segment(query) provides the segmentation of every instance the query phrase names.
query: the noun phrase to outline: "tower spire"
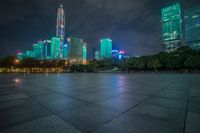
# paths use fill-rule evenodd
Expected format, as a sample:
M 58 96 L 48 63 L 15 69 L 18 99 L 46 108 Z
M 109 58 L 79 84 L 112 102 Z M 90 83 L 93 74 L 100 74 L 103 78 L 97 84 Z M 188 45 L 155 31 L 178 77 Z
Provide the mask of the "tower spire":
M 60 55 L 62 59 L 62 56 L 63 48 L 65 33 L 65 15 L 64 11 L 63 6 L 61 3 L 59 9 L 58 7 L 57 16 L 57 21 L 56 32 L 56 36 L 61 39 L 60 50 L 61 55 Z

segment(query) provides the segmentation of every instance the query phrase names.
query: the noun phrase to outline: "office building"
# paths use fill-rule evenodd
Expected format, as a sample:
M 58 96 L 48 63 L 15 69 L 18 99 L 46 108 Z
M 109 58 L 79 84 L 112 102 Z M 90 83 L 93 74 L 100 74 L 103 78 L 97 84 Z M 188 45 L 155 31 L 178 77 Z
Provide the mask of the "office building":
M 24 56 L 23 58 L 23 53 L 21 52 L 17 52 L 17 59 L 21 61 L 22 59 L 23 61 Z
M 186 45 L 192 48 L 197 50 L 200 49 L 200 5 L 198 6 L 197 6 L 193 8 L 191 8 L 187 10 L 185 10 L 184 15 L 185 32 L 185 37 Z
M 60 38 L 54 37 L 53 37 L 51 41 L 51 59 L 55 60 L 56 59 L 60 59 L 60 40 L 61 42 Z
M 96 51 L 95 54 L 95 60 L 100 60 L 100 51 Z
M 40 41 L 36 44 L 33 44 L 33 58 L 39 60 L 43 60 L 43 49 L 44 45 L 42 41 Z
M 182 23 L 181 8 L 179 3 L 177 3 L 173 5 L 162 9 L 161 11 L 162 15 L 162 35 L 164 47 L 164 51 L 166 52 L 170 52 L 174 51 L 178 48 L 182 46 Z
M 87 62 L 87 50 L 86 43 L 84 43 L 82 47 L 82 54 L 83 58 L 82 56 L 83 59 L 82 64 L 86 64 Z
M 63 59 L 67 60 L 68 58 L 68 46 L 69 45 L 65 44 L 63 46 L 63 55 L 62 59 Z
M 110 39 L 106 38 L 101 40 L 100 49 L 100 57 L 101 59 L 110 58 L 112 57 L 112 52 L 111 54 L 112 48 L 112 40 Z
M 44 42 L 43 54 L 43 58 L 46 60 L 52 59 L 51 58 L 51 40 L 46 40 L 42 41 Z
M 25 51 L 23 54 L 23 58 L 33 58 L 34 56 L 33 51 Z
M 70 62 L 70 64 L 82 64 L 85 59 L 87 58 L 86 55 L 87 50 L 86 48 L 86 44 L 82 41 L 84 40 L 79 38 L 73 37 L 69 37 L 67 40 L 69 53 L 69 57 L 68 58 Z

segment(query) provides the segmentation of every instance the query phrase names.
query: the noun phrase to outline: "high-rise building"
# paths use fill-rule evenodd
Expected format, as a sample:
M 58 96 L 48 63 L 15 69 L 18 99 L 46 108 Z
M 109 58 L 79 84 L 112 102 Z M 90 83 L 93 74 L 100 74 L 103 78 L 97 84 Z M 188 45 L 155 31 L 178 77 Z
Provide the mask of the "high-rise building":
M 44 59 L 49 60 L 47 59 L 51 59 L 51 40 L 45 40 L 43 41 L 44 43 L 43 55 Z
M 82 50 L 82 55 L 83 57 L 82 56 L 83 60 L 82 63 L 85 64 L 87 63 L 87 47 L 85 42 L 82 47 L 83 47 Z
M 101 40 L 100 49 L 100 53 L 101 59 L 110 58 L 112 57 L 112 40 L 110 39 L 106 38 Z
M 92 50 L 92 58 L 95 59 L 95 54 L 97 50 L 97 47 L 93 47 Z
M 197 6 L 193 8 L 189 9 L 184 12 L 184 17 L 185 31 L 185 35 L 186 45 L 194 49 L 200 49 L 200 5 L 198 6 Z
M 54 37 L 53 37 L 51 41 L 51 59 L 60 59 L 60 42 L 61 42 L 60 38 Z
M 63 46 L 63 57 L 62 58 L 66 60 L 67 58 L 68 60 L 68 46 L 69 45 L 65 44 Z
M 44 45 L 42 41 L 40 41 L 36 44 L 33 44 L 33 57 L 38 60 L 43 60 L 43 49 Z
M 23 61 L 24 56 L 23 58 L 23 53 L 21 52 L 17 52 L 17 59 L 21 61 L 22 59 Z
M 182 46 L 182 23 L 181 8 L 179 3 L 177 3 L 175 4 L 170 6 L 162 9 L 161 11 L 162 15 L 162 35 L 164 46 L 164 51 L 166 52 L 170 52 L 174 51 L 178 48 Z
M 62 59 L 64 41 L 65 33 L 65 15 L 63 7 L 63 5 L 60 5 L 59 9 L 58 7 L 57 18 L 57 22 L 56 31 L 56 35 L 59 39 L 60 37 L 60 56 Z
M 96 51 L 95 54 L 95 60 L 100 60 L 100 51 Z
M 23 58 L 33 58 L 34 56 L 33 51 L 25 51 L 23 55 Z
M 80 39 L 75 37 L 71 37 L 67 39 L 68 45 L 69 55 L 68 59 L 69 59 L 71 64 L 81 64 L 85 61 L 86 61 L 87 56 L 86 54 L 87 50 L 86 45 L 83 41 L 83 39 Z

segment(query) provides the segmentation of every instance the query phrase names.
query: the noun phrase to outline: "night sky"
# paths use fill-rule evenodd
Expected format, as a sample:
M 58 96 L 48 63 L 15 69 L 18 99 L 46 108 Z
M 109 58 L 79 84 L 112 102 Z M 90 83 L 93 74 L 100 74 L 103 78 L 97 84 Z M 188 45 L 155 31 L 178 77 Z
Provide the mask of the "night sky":
M 100 38 L 107 37 L 111 38 L 113 41 L 114 48 L 118 48 L 126 50 L 129 55 L 144 55 L 157 53 L 162 50 L 161 27 L 161 19 L 160 10 L 161 8 L 177 2 L 173 0 L 61 0 L 0 0 L 0 57 L 13 54 L 18 50 L 24 51 L 25 50 L 32 50 L 32 44 L 40 40 L 50 39 L 51 37 L 55 36 L 56 28 L 56 19 L 57 9 L 62 2 L 65 10 L 66 24 L 66 34 L 72 36 L 83 38 L 88 43 L 89 56 L 91 59 L 92 47 L 99 47 Z M 187 9 L 200 3 L 200 0 L 182 0 L 183 9 Z

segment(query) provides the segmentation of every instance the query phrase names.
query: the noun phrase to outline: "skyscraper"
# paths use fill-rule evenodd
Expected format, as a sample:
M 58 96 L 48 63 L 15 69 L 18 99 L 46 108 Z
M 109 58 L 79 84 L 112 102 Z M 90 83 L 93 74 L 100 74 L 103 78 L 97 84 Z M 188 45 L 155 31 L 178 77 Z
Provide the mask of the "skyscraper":
M 61 42 L 60 38 L 54 37 L 53 37 L 51 41 L 51 59 L 60 59 L 60 42 Z
M 44 45 L 42 41 L 40 41 L 36 44 L 33 44 L 33 57 L 38 60 L 42 60 L 43 58 L 43 49 Z
M 95 54 L 95 60 L 100 60 L 100 51 L 96 51 Z
M 60 37 L 60 56 L 62 59 L 64 41 L 65 33 L 65 15 L 63 7 L 63 5 L 60 5 L 59 9 L 58 7 L 57 18 L 57 22 L 56 31 L 56 35 L 59 39 Z
M 43 41 L 44 43 L 43 55 L 44 59 L 51 59 L 51 40 L 45 40 Z
M 100 53 L 101 59 L 110 58 L 112 57 L 112 40 L 110 39 L 106 38 L 101 40 L 100 49 Z
M 64 59 L 68 59 L 68 46 L 69 45 L 65 44 L 63 46 L 63 54 L 62 58 Z
M 83 39 L 78 38 L 74 37 L 71 37 L 67 39 L 69 53 L 69 57 L 68 57 L 70 61 L 71 64 L 81 64 L 86 63 L 87 53 L 86 55 L 87 50 L 86 45 L 83 40 Z
M 193 8 L 189 9 L 184 12 L 184 17 L 185 29 L 185 33 L 186 45 L 194 49 L 200 49 L 200 5 L 198 6 L 197 6 Z
M 164 47 L 164 51 L 166 52 L 170 52 L 174 51 L 178 48 L 182 46 L 182 22 L 181 11 L 180 4 L 178 3 L 175 4 L 170 6 L 162 9 L 161 11 L 162 15 L 162 35 Z
M 83 47 L 82 50 L 82 55 L 83 57 L 82 56 L 83 60 L 82 63 L 85 64 L 87 63 L 87 50 L 86 43 L 84 43 L 82 47 Z

